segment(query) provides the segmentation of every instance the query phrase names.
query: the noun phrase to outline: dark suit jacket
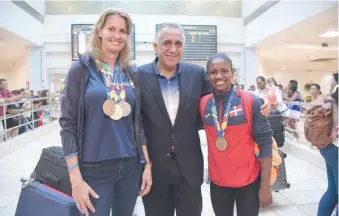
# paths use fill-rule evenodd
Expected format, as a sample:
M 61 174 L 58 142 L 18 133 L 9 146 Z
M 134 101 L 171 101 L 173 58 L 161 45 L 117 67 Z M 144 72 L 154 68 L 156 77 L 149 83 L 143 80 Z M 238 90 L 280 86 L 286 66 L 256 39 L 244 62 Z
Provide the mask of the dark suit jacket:
M 203 158 L 198 131 L 201 127 L 201 121 L 198 113 L 200 98 L 210 92 L 210 86 L 203 67 L 196 65 L 180 62 L 179 86 L 180 90 L 180 100 L 177 114 L 174 126 L 172 126 L 165 104 L 156 72 L 155 72 L 153 63 L 147 64 L 139 67 L 137 71 L 140 85 L 142 102 L 141 109 L 144 129 L 147 140 L 148 151 L 152 162 L 152 172 L 154 184 L 166 184 L 168 181 L 169 167 L 172 144 L 174 145 L 178 163 L 181 171 L 187 182 L 193 187 L 202 185 L 203 179 Z

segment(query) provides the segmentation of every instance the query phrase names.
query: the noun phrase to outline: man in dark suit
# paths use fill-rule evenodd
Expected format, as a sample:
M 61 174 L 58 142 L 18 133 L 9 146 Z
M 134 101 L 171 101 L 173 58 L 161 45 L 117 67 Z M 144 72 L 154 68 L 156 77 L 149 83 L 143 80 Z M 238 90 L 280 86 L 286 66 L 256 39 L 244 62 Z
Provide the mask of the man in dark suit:
M 156 41 L 154 44 L 154 48 L 158 56 L 153 62 L 139 67 L 138 74 L 142 98 L 142 110 L 143 124 L 148 143 L 149 155 L 152 162 L 152 167 L 153 185 L 150 193 L 143 197 L 143 201 L 145 210 L 147 216 L 173 216 L 175 208 L 178 216 L 196 216 L 201 215 L 202 208 L 201 185 L 203 181 L 203 158 L 198 131 L 199 127 L 198 105 L 201 97 L 209 92 L 209 85 L 203 67 L 196 65 L 180 62 L 182 55 L 185 38 L 183 29 L 180 25 L 173 23 L 164 23 L 160 27 L 156 36 Z
M 157 54 L 156 59 L 151 63 L 139 67 L 137 73 L 141 90 L 142 102 L 141 106 L 144 130 L 147 138 L 149 155 L 152 165 L 152 171 L 153 185 L 150 193 L 143 197 L 146 216 L 173 216 L 176 209 L 176 216 L 201 216 L 202 206 L 201 186 L 203 182 L 203 158 L 198 131 L 202 125 L 198 112 L 200 98 L 211 91 L 204 68 L 197 65 L 180 62 L 182 55 L 185 38 L 184 30 L 180 25 L 173 23 L 164 23 L 159 27 L 153 47 Z

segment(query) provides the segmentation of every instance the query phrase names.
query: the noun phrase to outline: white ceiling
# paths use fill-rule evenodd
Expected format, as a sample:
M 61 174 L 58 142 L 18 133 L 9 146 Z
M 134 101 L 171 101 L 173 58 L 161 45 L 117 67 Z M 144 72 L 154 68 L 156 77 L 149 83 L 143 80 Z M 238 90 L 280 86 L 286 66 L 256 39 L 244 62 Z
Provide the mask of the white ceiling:
M 179 0 L 165 1 L 161 0 L 145 1 L 135 0 L 113 1 L 56 1 L 45 1 L 45 15 L 78 14 L 101 14 L 103 10 L 109 7 L 119 8 L 131 14 L 150 14 L 173 15 L 205 16 L 216 16 L 237 17 L 241 17 L 242 13 L 241 9 L 242 3 L 241 1 L 228 1 L 224 0 L 220 1 L 187 1 Z
M 277 34 L 257 44 L 260 49 L 260 54 L 265 70 L 274 70 L 284 68 L 293 71 L 330 71 L 338 69 L 338 37 L 328 38 L 318 37 L 329 30 L 338 31 L 338 8 L 334 7 L 316 15 L 302 22 L 297 24 L 292 27 Z M 336 60 L 316 62 L 311 62 L 311 60 L 321 59 L 322 58 L 336 58 Z M 327 43 L 329 47 L 322 47 L 321 43 Z

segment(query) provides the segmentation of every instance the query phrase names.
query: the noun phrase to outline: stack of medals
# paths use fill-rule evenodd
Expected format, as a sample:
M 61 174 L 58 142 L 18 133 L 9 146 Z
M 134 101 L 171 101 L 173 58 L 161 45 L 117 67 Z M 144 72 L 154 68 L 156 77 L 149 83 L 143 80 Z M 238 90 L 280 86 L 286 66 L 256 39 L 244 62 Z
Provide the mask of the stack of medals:
M 103 107 L 103 112 L 112 119 L 114 120 L 118 120 L 129 115 L 131 112 L 131 108 L 130 104 L 125 101 L 126 97 L 126 93 L 125 89 L 123 85 L 122 76 L 120 72 L 119 74 L 121 79 L 120 83 L 112 82 L 114 74 L 111 72 L 109 66 L 105 63 L 103 63 L 100 71 L 102 72 L 107 90 L 108 99 L 104 102 Z
M 228 144 L 225 138 L 225 130 L 226 130 L 229 117 L 230 108 L 231 102 L 231 95 L 230 97 L 227 104 L 226 109 L 220 123 L 218 116 L 215 101 L 213 97 L 212 106 L 212 116 L 214 120 L 215 125 L 217 132 L 218 137 L 216 140 L 216 148 L 220 151 L 224 151 L 227 149 L 228 145 Z M 221 114 L 223 110 L 220 110 Z

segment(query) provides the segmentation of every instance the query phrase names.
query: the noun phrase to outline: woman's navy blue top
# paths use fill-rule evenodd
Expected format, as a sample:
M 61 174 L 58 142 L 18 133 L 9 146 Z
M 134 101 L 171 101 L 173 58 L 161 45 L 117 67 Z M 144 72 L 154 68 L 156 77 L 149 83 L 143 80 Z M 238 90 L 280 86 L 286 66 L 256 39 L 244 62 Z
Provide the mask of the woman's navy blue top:
M 83 162 L 96 162 L 106 160 L 136 156 L 137 152 L 134 137 L 133 114 L 132 112 L 126 117 L 123 117 L 119 120 L 113 120 L 108 116 L 103 113 L 103 104 L 108 98 L 106 85 L 104 83 L 104 79 L 103 74 L 96 69 L 95 65 L 92 65 L 89 71 L 89 79 L 85 94 L 85 131 L 83 143 Z M 126 101 L 131 105 L 132 111 L 135 103 L 135 96 L 133 88 L 130 85 L 127 75 L 120 70 L 118 65 L 116 62 L 114 69 L 113 77 L 112 81 L 122 82 L 126 92 Z

